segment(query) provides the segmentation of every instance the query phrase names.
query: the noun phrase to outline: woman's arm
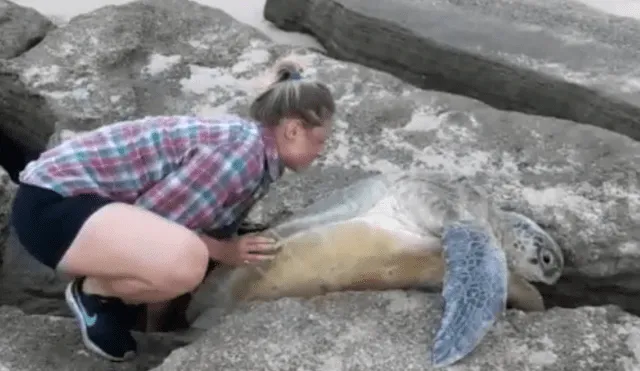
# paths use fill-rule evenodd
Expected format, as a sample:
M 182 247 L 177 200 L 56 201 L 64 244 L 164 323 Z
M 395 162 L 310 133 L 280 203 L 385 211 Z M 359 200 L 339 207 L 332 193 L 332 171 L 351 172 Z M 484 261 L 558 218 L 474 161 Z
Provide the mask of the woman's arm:
M 206 245 L 209 252 L 209 256 L 211 260 L 219 261 L 226 264 L 229 259 L 228 256 L 230 250 L 235 246 L 230 246 L 233 242 L 229 240 L 216 239 L 207 235 L 202 233 L 198 235 Z

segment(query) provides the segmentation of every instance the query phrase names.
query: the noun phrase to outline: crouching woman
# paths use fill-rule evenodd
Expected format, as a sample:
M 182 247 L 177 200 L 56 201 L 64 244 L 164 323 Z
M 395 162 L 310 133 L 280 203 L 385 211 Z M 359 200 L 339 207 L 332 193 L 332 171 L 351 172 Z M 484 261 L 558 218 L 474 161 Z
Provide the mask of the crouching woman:
M 234 225 L 280 176 L 286 167 L 296 172 L 309 166 L 323 150 L 335 109 L 331 91 L 321 82 L 304 80 L 296 63 L 284 62 L 275 67 L 274 82 L 251 103 L 250 118 L 227 116 L 208 118 L 185 116 L 160 116 L 115 123 L 77 136 L 47 151 L 26 166 L 19 176 L 19 188 L 12 207 L 12 223 L 21 243 L 33 257 L 49 267 L 73 278 L 66 290 L 66 301 L 77 319 L 84 343 L 88 349 L 112 361 L 123 361 L 135 355 L 138 347 L 131 334 L 140 304 L 164 303 L 193 290 L 202 282 L 210 259 L 231 265 L 249 264 L 270 257 L 273 241 L 254 236 L 217 240 L 199 232 Z

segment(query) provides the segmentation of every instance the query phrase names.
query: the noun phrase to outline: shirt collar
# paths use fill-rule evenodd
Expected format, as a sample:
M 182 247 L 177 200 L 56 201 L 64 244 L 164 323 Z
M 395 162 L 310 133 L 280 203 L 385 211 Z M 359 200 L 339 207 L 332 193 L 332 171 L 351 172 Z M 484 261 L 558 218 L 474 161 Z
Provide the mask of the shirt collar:
M 284 171 L 284 166 L 279 157 L 277 150 L 275 138 L 271 130 L 267 128 L 260 126 L 261 134 L 262 138 L 265 148 L 265 161 L 268 173 L 270 177 L 272 182 L 274 182 L 280 177 L 281 177 Z

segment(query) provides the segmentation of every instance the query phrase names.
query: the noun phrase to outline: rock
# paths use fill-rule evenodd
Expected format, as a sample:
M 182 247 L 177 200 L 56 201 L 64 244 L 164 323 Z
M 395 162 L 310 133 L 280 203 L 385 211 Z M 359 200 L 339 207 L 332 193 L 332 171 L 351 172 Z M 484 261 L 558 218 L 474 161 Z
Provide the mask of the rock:
M 390 72 L 420 87 L 445 91 L 478 99 L 498 108 L 567 119 L 602 127 L 640 140 L 640 78 L 636 66 L 640 60 L 640 21 L 606 14 L 574 0 L 539 1 L 535 0 L 439 0 L 427 1 L 405 0 L 389 2 L 358 0 L 267 0 L 264 12 L 265 18 L 284 30 L 308 32 L 317 38 L 331 56 Z
M 2 255 L 9 233 L 11 207 L 13 199 L 17 187 L 11 180 L 5 170 L 0 166 L 0 265 L 2 265 Z
M 13 112 L 15 120 L 4 130 L 29 147 L 43 149 L 55 128 L 87 130 L 119 120 L 150 114 L 183 113 L 208 113 L 218 105 L 228 104 L 232 106 L 235 99 L 225 89 L 227 84 L 238 88 L 248 73 L 239 65 L 234 79 L 222 74 L 243 58 L 247 66 L 256 62 L 268 62 L 271 56 L 265 52 L 251 53 L 267 43 L 268 37 L 245 26 L 240 33 L 235 21 L 218 9 L 210 8 L 191 1 L 164 0 L 159 1 L 137 1 L 120 6 L 107 6 L 90 13 L 77 16 L 67 25 L 51 31 L 40 45 L 0 68 L 0 87 L 8 85 L 24 94 L 30 94 L 33 99 L 28 101 L 31 111 L 16 110 L 12 106 L 0 106 L 0 112 Z M 219 84 L 215 91 L 207 92 L 207 84 Z
M 53 23 L 47 18 L 32 8 L 21 6 L 11 1 L 5 0 L 0 0 L 0 59 L 7 59 L 15 57 L 26 51 L 38 43 L 43 39 L 47 32 L 55 27 Z
M 13 167 L 26 165 L 25 160 L 35 158 L 34 153 L 40 152 L 53 130 L 49 128 L 48 124 L 57 121 L 44 98 L 39 94 L 30 92 L 21 80 L 18 72 L 10 70 L 11 62 L 0 59 L 0 142 L 1 146 L 0 153 L 2 166 L 6 166 L 15 180 L 19 171 Z M 39 123 L 31 125 L 27 123 Z
M 547 227 L 565 250 L 567 266 L 565 276 L 557 286 L 545 290 L 548 305 L 572 306 L 613 303 L 640 314 L 638 277 L 640 270 L 640 206 L 637 164 L 640 159 L 640 144 L 623 135 L 570 121 L 497 110 L 477 100 L 441 92 L 418 89 L 387 73 L 330 58 L 311 50 L 296 50 L 306 67 L 304 76 L 329 82 L 339 105 L 333 136 L 322 159 L 302 174 L 287 174 L 251 214 L 252 220 L 274 222 L 336 186 L 344 185 L 366 174 L 400 168 L 435 168 L 467 175 L 492 194 L 499 205 L 522 212 Z M 0 78 L 0 85 L 23 86 L 23 105 L 0 106 L 0 114 L 20 118 L 25 133 L 34 132 L 31 141 L 44 147 L 50 137 L 41 133 L 88 130 L 121 119 L 158 114 L 189 114 L 244 113 L 264 70 L 280 57 L 294 50 L 290 47 L 273 45 L 265 36 L 216 9 L 185 0 L 139 0 L 119 6 L 108 6 L 73 19 L 68 24 L 49 33 L 42 43 L 0 68 L 11 72 L 11 79 Z M 59 282 L 47 275 L 27 279 L 24 285 L 38 289 L 41 297 L 60 297 Z M 19 109 L 37 101 L 31 111 Z
M 32 258 L 20 243 L 12 227 L 6 243 L 6 248 L 2 257 L 3 265 L 0 274 L 0 305 L 15 306 L 20 308 L 26 313 L 69 317 L 72 315 L 64 300 L 64 290 L 68 281 L 67 278 Z
M 430 361 L 432 342 L 439 323 L 442 303 L 437 295 L 413 292 L 388 291 L 381 293 L 337 293 L 305 300 L 287 299 L 244 306 L 217 321 L 201 338 L 189 345 L 174 351 L 155 371 L 171 371 L 179 369 L 199 370 L 372 370 L 431 370 Z M 612 306 L 602 307 L 586 307 L 574 310 L 555 308 L 545 313 L 526 314 L 512 309 L 496 324 L 472 354 L 451 368 L 459 371 L 482 370 L 603 370 L 620 371 L 640 368 L 640 319 Z
M 0 335 L 0 370 L 23 371 L 36 371 L 48 369 L 63 371 L 84 371 L 88 370 L 101 371 L 137 371 L 148 370 L 161 363 L 172 350 L 185 344 L 175 342 L 170 336 L 157 334 L 145 336 L 134 334 L 139 342 L 140 354 L 133 362 L 115 363 L 104 360 L 88 352 L 82 343 L 79 329 L 71 319 L 64 319 L 57 317 L 38 315 L 26 315 L 17 309 L 4 306 L 0 308 L 0 327 L 3 331 Z
M 55 27 L 49 20 L 34 9 L 18 5 L 12 1 L 0 0 L 0 65 L 4 64 L 2 60 L 16 57 L 35 45 L 43 39 L 47 32 Z M 7 136 L 6 132 L 15 131 L 16 121 L 15 113 L 23 109 L 23 118 L 34 118 L 30 111 L 35 108 L 32 104 L 27 108 L 15 104 L 24 104 L 28 101 L 24 95 L 24 90 L 12 80 L 11 74 L 6 74 L 0 67 L 0 79 L 6 82 L 0 87 L 0 106 L 13 107 L 14 113 L 0 111 L 0 166 L 7 170 L 12 180 L 16 180 L 16 168 L 22 167 L 26 164 L 23 158 L 25 155 L 21 152 L 30 152 L 22 144 L 13 142 L 21 138 L 15 134 Z

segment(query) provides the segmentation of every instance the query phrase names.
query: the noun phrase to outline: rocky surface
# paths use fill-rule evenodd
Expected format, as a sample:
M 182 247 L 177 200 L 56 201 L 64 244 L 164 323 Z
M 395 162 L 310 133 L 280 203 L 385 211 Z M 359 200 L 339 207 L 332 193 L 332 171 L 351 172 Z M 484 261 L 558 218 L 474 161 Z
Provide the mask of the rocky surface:
M 106 371 L 137 371 L 148 370 L 161 363 L 171 350 L 183 344 L 175 341 L 165 334 L 148 335 L 134 334 L 139 341 L 140 354 L 135 361 L 124 363 L 112 363 L 98 358 L 89 353 L 82 344 L 79 330 L 72 320 L 49 316 L 35 315 L 26 315 L 18 309 L 7 307 L 0 307 L 0 327 L 3 331 L 0 335 L 0 371 L 39 371 L 44 370 L 77 371 L 95 370 Z
M 6 59 L 16 57 L 30 48 L 42 40 L 48 31 L 55 27 L 53 23 L 46 17 L 36 11 L 35 9 L 18 5 L 12 1 L 4 0 L 0 0 L 0 59 Z
M 422 167 L 453 171 L 474 178 L 504 207 L 518 210 L 546 226 L 566 252 L 567 272 L 557 287 L 545 288 L 547 304 L 568 306 L 614 304 L 640 314 L 638 277 L 640 270 L 640 204 L 637 164 L 640 159 L 640 144 L 623 135 L 570 121 L 497 110 L 478 100 L 414 87 L 387 73 L 330 58 L 315 51 L 302 49 L 296 52 L 307 67 L 304 76 L 329 82 L 339 106 L 333 135 L 321 160 L 301 175 L 287 174 L 250 216 L 256 221 L 273 221 L 302 206 L 333 187 L 344 185 L 371 172 Z M 184 0 L 142 0 L 119 6 L 110 6 L 76 18 L 49 33 L 42 42 L 17 58 L 0 63 L 0 124 L 35 149 L 56 144 L 70 132 L 87 130 L 122 119 L 157 114 L 191 114 L 244 113 L 264 70 L 292 48 L 274 45 L 263 35 L 217 10 Z M 222 368 L 227 363 L 275 369 L 285 361 L 309 369 L 320 369 L 318 362 L 326 362 L 326 367 L 364 369 L 388 358 L 407 369 L 424 366 L 437 312 L 436 296 L 392 293 L 345 294 L 308 301 L 286 299 L 239 311 L 221 319 L 215 309 L 203 308 L 194 329 L 217 325 L 198 342 L 174 353 L 160 369 L 182 368 L 197 369 Z M 513 310 L 499 326 L 491 341 L 470 365 L 493 365 L 507 369 L 522 366 L 542 370 L 540 356 L 555 354 L 557 370 L 583 362 L 585 369 L 631 370 L 637 365 L 637 322 L 613 307 L 605 309 L 555 309 L 547 313 L 525 316 Z M 61 299 L 63 280 L 30 259 L 12 236 L 4 255 L 0 295 L 0 303 L 18 305 L 27 313 L 68 314 Z M 52 334 L 65 333 L 68 321 L 26 316 L 49 321 L 41 326 Z M 331 353 L 352 351 L 362 347 L 360 357 L 331 358 Z M 370 338 L 376 337 L 386 344 L 398 340 L 404 347 L 379 348 Z M 110 369 L 97 364 L 80 368 L 73 357 L 65 369 Z M 305 325 L 304 313 L 314 313 L 319 320 Z M 260 332 L 260 339 L 248 337 L 250 328 Z M 312 356 L 314 349 L 326 356 Z
M 286 299 L 243 307 L 209 325 L 214 327 L 190 346 L 175 351 L 153 371 L 193 370 L 328 370 L 372 370 L 432 370 L 429 364 L 432 342 L 439 323 L 442 302 L 438 296 L 414 292 L 388 291 L 383 293 L 338 293 L 311 299 L 307 301 Z M 613 307 L 586 307 L 577 310 L 555 309 L 545 313 L 528 314 L 518 311 L 511 311 L 495 326 L 476 350 L 464 361 L 446 369 L 463 371 L 480 370 L 518 370 L 541 371 L 545 370 L 630 371 L 640 368 L 640 319 Z
M 321 42 L 331 56 L 387 71 L 421 87 L 445 91 L 478 99 L 498 108 L 562 118 L 606 128 L 640 139 L 640 75 L 636 67 L 640 59 L 640 22 L 635 19 L 614 16 L 593 9 L 575 0 L 437 0 L 429 1 L 407 0 L 394 1 L 342 0 L 266 0 L 264 17 L 284 30 L 308 32 Z
M 58 274 L 54 271 L 31 257 L 20 244 L 12 228 L 5 243 L 6 247 L 2 257 L 3 264 L 0 273 L 0 305 L 18 306 L 28 314 L 41 314 L 70 317 L 71 313 L 64 301 L 64 291 L 67 281 L 65 277 Z

